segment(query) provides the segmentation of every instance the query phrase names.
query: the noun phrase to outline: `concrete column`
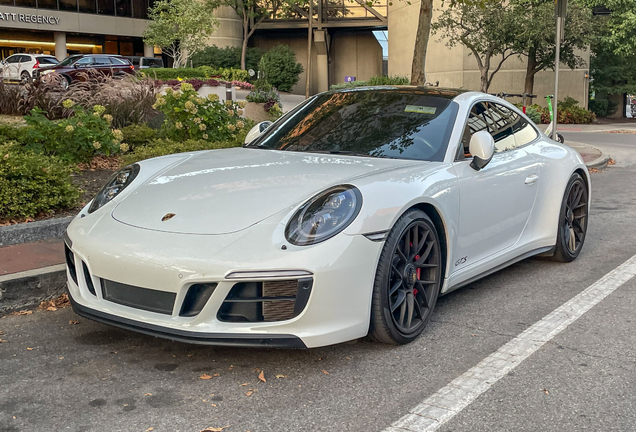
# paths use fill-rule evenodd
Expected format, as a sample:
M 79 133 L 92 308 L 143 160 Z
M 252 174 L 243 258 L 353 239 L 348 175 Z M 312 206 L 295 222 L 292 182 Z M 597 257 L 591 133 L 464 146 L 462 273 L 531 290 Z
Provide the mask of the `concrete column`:
M 154 57 L 154 47 L 145 43 L 144 44 L 144 57 Z
M 66 33 L 62 32 L 54 32 L 55 54 L 56 58 L 60 61 L 67 57 L 66 38 Z
M 314 30 L 314 41 L 317 55 L 316 66 L 312 71 L 315 75 L 312 80 L 316 85 L 317 92 L 327 91 L 329 88 L 329 69 L 328 62 L 329 40 L 329 34 L 324 30 Z

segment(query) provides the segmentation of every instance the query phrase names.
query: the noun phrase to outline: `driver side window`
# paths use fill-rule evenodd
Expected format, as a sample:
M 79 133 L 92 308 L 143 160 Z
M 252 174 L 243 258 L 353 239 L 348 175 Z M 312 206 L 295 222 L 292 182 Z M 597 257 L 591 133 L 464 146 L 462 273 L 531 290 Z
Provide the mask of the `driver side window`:
M 495 153 L 498 153 L 516 148 L 517 147 L 514 136 L 512 125 L 512 112 L 504 106 L 493 102 L 477 102 L 472 108 L 462 136 L 460 149 L 459 147 L 456 160 L 461 160 L 473 157 L 469 150 L 470 139 L 474 133 L 484 130 L 486 130 L 492 135 L 495 142 Z

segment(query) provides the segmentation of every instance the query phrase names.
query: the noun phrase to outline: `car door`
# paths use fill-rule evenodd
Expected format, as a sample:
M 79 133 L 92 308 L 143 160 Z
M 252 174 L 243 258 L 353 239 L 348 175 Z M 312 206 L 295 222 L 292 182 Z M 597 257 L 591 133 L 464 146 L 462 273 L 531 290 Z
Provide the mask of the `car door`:
M 522 234 L 534 205 L 539 177 L 539 165 L 533 157 L 517 144 L 513 130 L 513 125 L 519 116 L 503 105 L 489 101 L 482 101 L 473 105 L 465 127 L 462 141 L 454 167 L 458 177 L 460 193 L 460 210 L 458 234 L 452 265 L 454 271 L 465 268 L 514 245 Z M 495 153 L 489 164 L 478 172 L 469 166 L 472 158 L 469 152 L 469 145 L 471 134 L 486 129 L 495 139 Z
M 94 69 L 105 75 L 112 75 L 112 66 L 110 61 L 108 57 L 95 57 L 94 62 L 94 66 L 93 64 Z
M 75 80 L 80 78 L 79 74 L 82 73 L 86 74 L 93 66 L 94 58 L 90 56 L 86 56 L 88 57 L 83 57 L 76 61 L 73 65 L 73 69 L 67 73 Z

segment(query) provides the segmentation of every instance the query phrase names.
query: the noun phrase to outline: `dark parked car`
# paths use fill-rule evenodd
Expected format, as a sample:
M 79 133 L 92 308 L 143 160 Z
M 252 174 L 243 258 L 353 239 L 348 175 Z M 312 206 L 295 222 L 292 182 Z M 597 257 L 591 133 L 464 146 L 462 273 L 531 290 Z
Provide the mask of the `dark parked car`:
M 41 67 L 36 75 L 40 78 L 54 72 L 61 74 L 65 79 L 65 85 L 71 84 L 74 81 L 83 79 L 83 74 L 90 70 L 97 71 L 112 76 L 122 76 L 135 73 L 134 67 L 129 60 L 119 55 L 99 54 L 90 54 L 88 55 L 73 55 L 68 57 L 56 65 L 48 67 Z

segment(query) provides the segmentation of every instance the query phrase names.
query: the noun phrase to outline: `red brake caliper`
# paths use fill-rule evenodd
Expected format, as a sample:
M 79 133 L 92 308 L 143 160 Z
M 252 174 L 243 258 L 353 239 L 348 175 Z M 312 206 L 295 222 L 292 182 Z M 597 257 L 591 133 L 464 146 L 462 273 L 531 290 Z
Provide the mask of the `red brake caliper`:
M 416 270 L 417 279 L 420 280 L 421 276 L 421 270 L 422 269 L 418 268 Z M 417 295 L 418 291 L 415 287 L 413 290 L 413 294 L 414 296 Z M 418 255 L 416 255 L 415 258 L 416 261 L 420 259 L 420 256 Z

